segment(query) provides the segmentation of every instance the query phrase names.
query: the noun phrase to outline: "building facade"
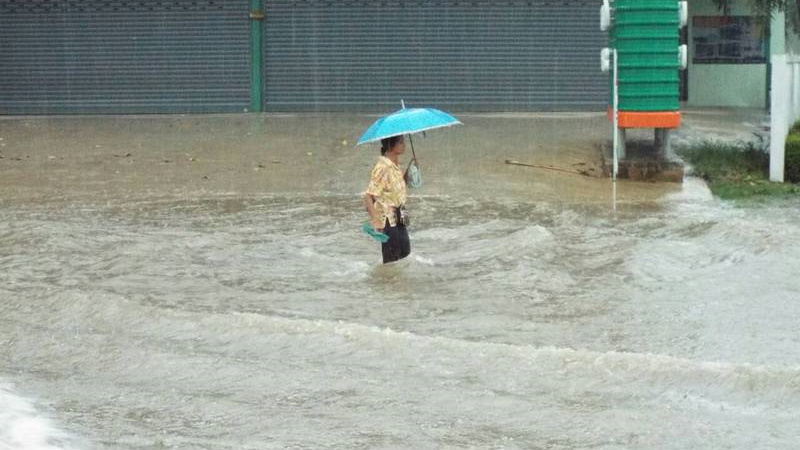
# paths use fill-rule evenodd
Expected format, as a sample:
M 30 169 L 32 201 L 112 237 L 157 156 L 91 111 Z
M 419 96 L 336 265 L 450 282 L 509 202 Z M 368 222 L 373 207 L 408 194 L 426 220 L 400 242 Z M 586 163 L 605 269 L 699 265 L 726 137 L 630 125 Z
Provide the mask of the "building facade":
M 605 35 L 599 30 L 597 2 L 591 0 L 0 0 L 0 114 L 143 113 L 281 111 L 381 111 L 405 99 L 408 104 L 433 104 L 457 110 L 582 110 L 603 108 L 607 90 L 605 78 L 598 68 L 599 51 L 605 46 Z
M 785 53 L 787 40 L 794 41 L 793 32 L 786 36 L 785 15 L 777 11 L 771 24 L 765 28 L 757 23 L 746 0 L 734 0 L 726 16 L 717 8 L 712 0 L 689 0 L 690 20 L 688 29 L 689 59 L 687 95 L 686 101 L 689 106 L 706 107 L 724 107 L 767 108 L 770 88 L 770 64 L 772 55 Z
M 0 114 L 93 114 L 288 111 L 383 111 L 405 100 L 409 105 L 433 104 L 458 111 L 603 111 L 607 105 L 608 83 L 599 66 L 599 51 L 607 45 L 605 33 L 599 29 L 599 0 L 0 0 Z M 690 0 L 690 21 L 685 37 L 690 49 L 689 66 L 683 75 L 683 99 L 691 106 L 762 107 L 766 106 L 769 50 L 777 43 L 756 36 L 745 0 L 740 0 L 726 19 L 714 6 L 712 0 Z

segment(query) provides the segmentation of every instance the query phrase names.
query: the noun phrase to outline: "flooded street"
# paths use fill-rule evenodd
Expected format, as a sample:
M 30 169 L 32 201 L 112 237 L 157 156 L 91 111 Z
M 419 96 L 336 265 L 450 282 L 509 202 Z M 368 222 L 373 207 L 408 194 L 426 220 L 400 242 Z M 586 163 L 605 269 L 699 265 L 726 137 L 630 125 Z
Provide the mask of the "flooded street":
M 381 1 L 359 0 L 0 0 L 0 450 L 485 450 L 799 450 L 800 431 L 800 185 L 774 185 L 767 180 L 800 181 L 800 11 L 789 2 L 758 0 Z M 756 194 L 738 202 L 715 199 L 703 177 L 721 197 Z
M 755 441 L 786 449 L 799 438 L 795 420 L 800 410 L 800 333 L 797 329 L 800 216 L 796 207 L 736 209 L 711 200 L 677 197 L 662 204 L 630 205 L 615 215 L 609 208 L 434 198 L 415 199 L 414 260 L 394 267 L 378 267 L 377 246 L 356 232 L 360 218 L 353 198 L 323 197 L 243 199 L 231 198 L 171 203 L 139 203 L 122 207 L 60 211 L 37 208 L 5 209 L 0 234 L 3 245 L 2 322 L 4 379 L 45 402 L 59 421 L 100 448 L 136 448 L 162 445 L 177 448 L 370 448 L 459 446 L 519 448 L 688 448 L 711 441 L 730 448 L 750 448 Z
M 237 176 L 192 195 L 155 196 L 146 191 L 199 178 L 214 164 L 164 180 L 140 168 L 117 184 L 110 174 L 95 201 L 86 201 L 94 175 L 80 176 L 51 192 L 32 181 L 7 196 L 0 212 L 0 398 L 1 448 L 133 449 L 148 448 L 256 449 L 453 448 L 580 449 L 795 448 L 800 439 L 800 330 L 796 325 L 800 309 L 800 202 L 794 200 L 738 205 L 714 199 L 701 181 L 689 178 L 684 186 L 620 183 L 617 210 L 612 209 L 610 181 L 510 168 L 490 163 L 506 156 L 560 165 L 569 163 L 539 135 L 530 147 L 498 142 L 518 154 L 471 150 L 462 160 L 455 148 L 470 138 L 446 132 L 417 147 L 429 160 L 425 189 L 412 193 L 412 257 L 396 265 L 380 266 L 379 246 L 358 230 L 365 217 L 357 193 L 365 184 L 372 153 L 335 154 L 342 137 L 316 136 L 316 144 L 335 141 L 311 167 L 284 163 L 268 185 L 252 184 L 254 193 L 237 187 Z M 46 149 L 34 171 L 0 161 L 8 176 L 52 179 Z M 591 162 L 591 150 L 575 145 L 566 157 Z M 587 133 L 602 134 L 603 117 L 593 122 Z M 122 163 L 110 156 L 105 164 L 111 174 Z M 95 146 L 85 136 L 63 144 Z M 142 159 L 175 159 L 155 152 Z M 78 169 L 64 165 L 58 169 L 74 175 Z M 545 121 L 542 130 L 558 129 Z

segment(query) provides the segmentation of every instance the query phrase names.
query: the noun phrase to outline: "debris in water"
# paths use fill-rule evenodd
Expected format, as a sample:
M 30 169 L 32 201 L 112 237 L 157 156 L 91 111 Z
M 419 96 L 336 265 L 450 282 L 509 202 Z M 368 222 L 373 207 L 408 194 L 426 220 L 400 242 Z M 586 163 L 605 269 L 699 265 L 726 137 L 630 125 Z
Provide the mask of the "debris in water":
M 521 166 L 549 170 L 571 174 L 587 176 L 591 177 L 594 174 L 588 173 L 595 169 L 573 171 L 553 166 L 540 165 L 534 164 L 524 163 L 514 160 L 507 159 L 505 162 L 506 164 L 511 165 Z

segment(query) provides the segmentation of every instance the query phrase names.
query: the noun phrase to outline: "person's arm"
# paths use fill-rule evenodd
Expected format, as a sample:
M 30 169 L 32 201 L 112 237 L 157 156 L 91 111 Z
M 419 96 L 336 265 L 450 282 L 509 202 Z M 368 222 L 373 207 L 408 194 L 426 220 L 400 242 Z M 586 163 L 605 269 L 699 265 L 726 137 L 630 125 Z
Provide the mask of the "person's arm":
M 376 201 L 381 196 L 385 189 L 386 181 L 385 168 L 381 165 L 377 165 L 373 169 L 370 176 L 370 181 L 364 196 L 364 205 L 369 215 L 372 227 L 377 231 L 382 232 L 384 227 L 384 223 L 375 206 Z
M 380 218 L 377 217 L 378 215 L 374 205 L 375 201 L 375 197 L 368 193 L 363 197 L 365 208 L 370 218 L 370 222 L 375 230 L 381 232 L 383 231 L 383 224 L 376 226 Z

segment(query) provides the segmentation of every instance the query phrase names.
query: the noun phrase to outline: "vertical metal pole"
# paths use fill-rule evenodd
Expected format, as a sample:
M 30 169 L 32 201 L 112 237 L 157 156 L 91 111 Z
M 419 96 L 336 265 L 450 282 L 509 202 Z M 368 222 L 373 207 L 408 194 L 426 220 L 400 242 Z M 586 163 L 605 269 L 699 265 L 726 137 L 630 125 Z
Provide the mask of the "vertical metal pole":
M 612 180 L 616 183 L 618 172 L 619 127 L 618 119 L 619 121 L 618 105 L 619 101 L 618 94 L 618 57 L 616 49 L 612 49 L 613 63 L 613 106 L 613 143 L 612 147 L 613 155 L 613 159 Z
M 767 24 L 765 32 L 766 36 L 766 85 L 765 108 L 766 111 L 769 112 L 771 107 L 771 77 L 772 71 L 771 54 L 772 56 L 771 40 L 772 38 L 771 33 L 772 19 Z
M 262 90 L 262 69 L 263 63 L 262 40 L 263 24 L 264 16 L 262 0 L 250 0 L 250 14 L 249 12 L 250 24 L 251 74 L 250 81 L 250 112 L 261 112 L 263 103 Z
M 612 199 L 613 211 L 617 212 L 617 185 L 615 180 L 612 184 Z

